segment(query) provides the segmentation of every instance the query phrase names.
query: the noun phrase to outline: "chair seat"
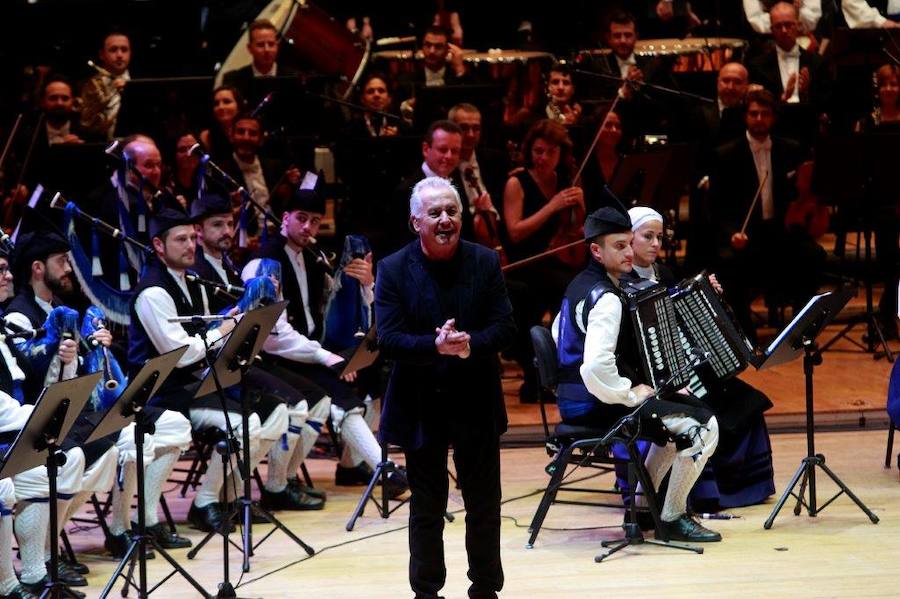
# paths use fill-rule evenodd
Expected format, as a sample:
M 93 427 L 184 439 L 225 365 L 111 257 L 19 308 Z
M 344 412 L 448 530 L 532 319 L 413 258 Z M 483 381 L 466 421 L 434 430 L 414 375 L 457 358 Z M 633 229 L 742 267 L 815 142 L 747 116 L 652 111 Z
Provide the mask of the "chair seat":
M 574 439 L 600 438 L 606 435 L 608 429 L 597 428 L 591 427 L 567 424 L 561 422 L 555 426 L 554 435 L 559 438 Z

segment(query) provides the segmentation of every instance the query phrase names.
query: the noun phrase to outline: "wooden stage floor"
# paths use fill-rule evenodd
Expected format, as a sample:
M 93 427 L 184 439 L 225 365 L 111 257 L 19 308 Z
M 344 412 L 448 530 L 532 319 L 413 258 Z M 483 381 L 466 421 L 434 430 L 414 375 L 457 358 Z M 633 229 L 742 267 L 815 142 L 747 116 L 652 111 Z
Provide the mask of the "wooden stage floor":
M 795 517 L 788 506 L 768 532 L 762 526 L 775 498 L 765 505 L 733 510 L 738 519 L 708 523 L 723 534 L 724 542 L 708 545 L 704 556 L 651 546 L 628 549 L 601 565 L 593 562 L 603 539 L 620 537 L 621 510 L 572 506 L 553 506 L 534 549 L 525 549 L 528 524 L 540 497 L 534 493 L 546 484 L 546 455 L 541 448 L 504 449 L 502 454 L 504 498 L 502 538 L 506 585 L 502 596 L 513 598 L 633 596 L 670 598 L 703 595 L 731 597 L 787 596 L 800 597 L 898 597 L 897 558 L 900 553 L 900 486 L 897 469 L 884 470 L 885 431 L 819 433 L 817 450 L 825 454 L 831 467 L 882 520 L 875 526 L 843 495 L 816 518 Z M 361 489 L 333 488 L 334 461 L 310 460 L 310 468 L 315 480 L 330 492 L 326 508 L 321 512 L 279 513 L 288 527 L 320 552 L 310 560 L 282 534 L 276 533 L 259 548 L 237 594 L 242 597 L 393 598 L 411 596 L 407 584 L 406 506 L 387 520 L 378 519 L 371 507 L 350 534 L 343 529 Z M 452 491 L 450 508 L 458 517 L 445 531 L 448 579 L 444 592 L 447 599 L 466 597 L 463 513 L 459 493 Z M 805 452 L 805 438 L 799 434 L 773 435 L 777 489 L 780 494 Z M 207 546 L 194 561 L 187 561 L 184 549 L 172 553 L 213 594 L 222 574 L 222 547 L 219 539 Z M 115 564 L 96 553 L 81 557 L 91 568 L 89 597 L 97 597 Z M 165 583 L 155 595 L 169 599 L 193 597 L 197 594 L 177 577 Z M 77 550 L 96 551 L 102 540 L 97 530 L 70 535 Z M 172 492 L 167 494 L 178 521 L 183 521 L 189 504 Z M 150 581 L 159 581 L 165 572 L 160 558 L 149 562 Z M 238 578 L 239 555 L 232 551 L 232 582 Z M 827 499 L 834 485 L 820 481 L 820 499 Z M 180 527 L 195 542 L 202 537 L 196 531 Z M 596 482 L 609 485 L 610 474 Z M 257 535 L 270 527 L 258 526 Z

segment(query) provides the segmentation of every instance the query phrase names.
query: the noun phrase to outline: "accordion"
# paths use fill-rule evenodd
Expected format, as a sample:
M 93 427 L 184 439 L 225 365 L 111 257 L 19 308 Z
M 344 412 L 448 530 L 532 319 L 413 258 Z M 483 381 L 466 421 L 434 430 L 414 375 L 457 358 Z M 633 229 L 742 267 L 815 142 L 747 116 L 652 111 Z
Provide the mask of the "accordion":
M 716 379 L 726 379 L 739 373 L 750 365 L 757 366 L 760 359 L 752 344 L 736 322 L 730 309 L 719 297 L 703 273 L 693 278 L 683 281 L 670 292 L 664 285 L 645 280 L 623 286 L 636 335 L 644 373 L 652 386 L 659 391 L 662 385 L 677 390 L 690 382 L 694 372 L 686 366 L 692 359 L 692 348 L 708 354 L 709 366 Z

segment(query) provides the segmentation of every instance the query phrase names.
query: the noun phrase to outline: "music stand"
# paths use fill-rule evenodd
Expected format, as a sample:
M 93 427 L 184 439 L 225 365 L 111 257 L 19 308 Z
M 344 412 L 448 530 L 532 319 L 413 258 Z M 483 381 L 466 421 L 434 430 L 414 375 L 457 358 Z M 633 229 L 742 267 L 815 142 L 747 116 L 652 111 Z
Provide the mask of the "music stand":
M 880 520 L 833 472 L 825 463 L 825 455 L 815 453 L 813 389 L 814 368 L 822 363 L 822 354 L 815 341 L 821 332 L 844 307 L 854 293 L 850 289 L 815 295 L 773 342 L 766 351 L 767 358 L 759 369 L 791 361 L 802 353 L 805 379 L 807 453 L 764 525 L 764 529 L 769 529 L 790 495 L 798 499 L 793 514 L 799 515 L 802 507 L 806 507 L 810 517 L 814 517 L 843 493 L 847 494 L 875 525 Z M 815 468 L 820 467 L 841 490 L 821 506 L 817 505 Z M 794 493 L 795 486 L 801 481 L 799 493 Z M 808 484 L 809 500 L 804 499 Z
M 200 584 L 181 567 L 153 536 L 146 533 L 145 508 L 145 479 L 143 451 L 145 433 L 152 434 L 154 425 L 146 421 L 144 408 L 175 367 L 188 347 L 184 346 L 146 361 L 140 371 L 130 380 L 129 384 L 110 409 L 106 412 L 88 437 L 86 443 L 99 439 L 124 428 L 134 421 L 134 433 L 136 452 L 138 528 L 132 536 L 128 548 L 100 595 L 101 599 L 108 597 L 117 579 L 122 575 L 124 582 L 122 594 L 126 595 L 129 585 L 137 590 L 139 599 L 145 598 L 176 573 L 180 575 L 205 598 L 209 596 Z M 166 559 L 173 568 L 173 572 L 148 591 L 147 587 L 146 556 L 146 544 L 151 544 L 156 551 Z M 134 572 L 136 564 L 138 569 L 138 583 L 134 584 Z M 126 575 L 122 573 L 127 564 L 129 569 Z
M 48 568 L 49 579 L 40 597 L 55 599 L 75 596 L 59 578 L 58 567 L 59 561 L 57 495 L 57 479 L 58 467 L 65 464 L 65 454 L 60 451 L 60 445 L 66 437 L 89 398 L 92 391 L 102 376 L 100 372 L 56 383 L 44 389 L 39 397 L 29 418 L 4 457 L 0 461 L 0 478 L 12 476 L 46 464 L 49 486 L 49 532 L 50 562 Z
M 145 133 L 161 144 L 174 140 L 179 133 L 186 130 L 203 128 L 211 122 L 208 105 L 205 101 L 193 102 L 185 100 L 200 98 L 204 99 L 211 98 L 214 78 L 204 76 L 168 77 L 131 79 L 121 91 L 121 107 L 116 120 L 115 134 L 118 138 L 137 133 Z
M 215 363 L 209 367 L 195 397 L 217 392 L 225 404 L 224 388 L 241 383 L 245 372 L 249 369 L 287 303 L 281 301 L 245 313 L 216 357 Z M 238 513 L 241 517 L 242 533 L 243 572 L 248 572 L 250 568 L 249 559 L 255 549 L 278 529 L 283 532 L 310 555 L 314 555 L 314 550 L 291 531 L 272 514 L 258 505 L 251 497 L 251 481 L 249 446 L 249 411 L 246 400 L 242 395 L 241 405 L 242 431 L 241 449 L 242 459 L 243 496 L 235 502 L 236 509 L 231 510 L 227 516 L 226 521 Z M 224 580 L 216 597 L 235 597 L 234 590 L 229 580 L 228 555 L 229 542 L 227 525 L 223 531 L 212 530 L 188 554 L 188 559 L 193 559 L 215 534 L 223 534 L 224 556 Z M 252 537 L 252 514 L 260 515 L 275 526 L 255 546 Z M 222 453 L 222 466 L 225 471 L 224 481 L 228 481 L 228 471 L 232 442 L 227 442 Z M 229 425 L 228 430 L 229 435 L 233 432 Z
M 616 171 L 610 186 L 612 193 L 617 197 L 628 207 L 638 205 L 653 206 L 656 191 L 670 157 L 670 152 L 664 151 L 649 152 L 632 154 L 624 156 Z

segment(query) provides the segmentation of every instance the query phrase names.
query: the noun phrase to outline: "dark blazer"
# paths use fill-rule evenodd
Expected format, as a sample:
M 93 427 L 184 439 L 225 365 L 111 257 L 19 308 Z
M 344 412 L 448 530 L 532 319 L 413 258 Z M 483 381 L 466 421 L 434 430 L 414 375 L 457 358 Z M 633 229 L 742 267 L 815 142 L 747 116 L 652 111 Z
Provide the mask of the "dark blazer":
M 460 311 L 454 314 L 445 313 L 440 306 L 438 288 L 419 244 L 417 239 L 380 262 L 375 292 L 375 309 L 379 346 L 384 357 L 394 361 L 384 398 L 380 429 L 380 435 L 384 441 L 412 449 L 420 447 L 429 436 L 431 424 L 455 419 L 472 435 L 500 435 L 506 430 L 507 420 L 500 378 L 499 352 L 512 342 L 515 332 L 511 308 L 496 252 L 472 243 L 460 241 L 458 258 L 461 262 L 451 288 Z M 466 359 L 439 355 L 435 346 L 435 330 L 451 317 L 455 318 L 457 329 L 471 334 L 471 355 Z
M 816 53 L 800 48 L 800 68 L 808 68 L 810 75 L 810 84 L 808 92 L 800 96 L 801 102 L 811 104 L 819 111 L 823 111 L 830 95 L 830 84 L 831 78 L 825 66 L 823 59 Z M 772 46 L 768 50 L 751 61 L 747 65 L 750 81 L 761 85 L 772 93 L 779 99 L 784 92 L 778 62 L 777 50 Z
M 247 102 L 254 103 L 259 99 L 249 97 L 249 92 L 254 78 L 252 65 L 247 65 L 242 68 L 230 71 L 224 74 L 222 79 L 223 85 L 234 87 L 239 91 Z M 277 77 L 282 77 L 298 75 L 297 71 L 280 63 L 277 67 Z
M 739 231 L 759 186 L 759 180 L 749 143 L 745 135 L 718 148 L 715 156 L 711 182 L 711 213 L 713 226 L 719 237 L 718 242 L 719 247 L 728 247 L 732 233 Z M 771 178 L 775 213 L 773 221 L 783 223 L 788 204 L 796 195 L 796 170 L 802 159 L 801 146 L 794 141 L 780 138 L 772 138 L 771 162 L 772 168 Z M 746 233 L 751 239 L 762 223 L 760 205 L 755 207 Z

